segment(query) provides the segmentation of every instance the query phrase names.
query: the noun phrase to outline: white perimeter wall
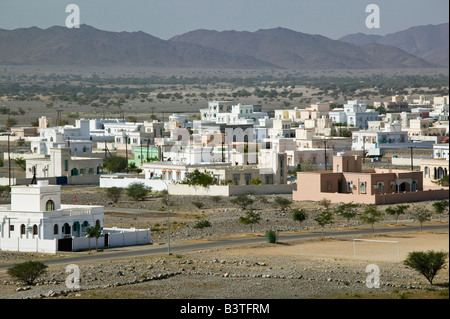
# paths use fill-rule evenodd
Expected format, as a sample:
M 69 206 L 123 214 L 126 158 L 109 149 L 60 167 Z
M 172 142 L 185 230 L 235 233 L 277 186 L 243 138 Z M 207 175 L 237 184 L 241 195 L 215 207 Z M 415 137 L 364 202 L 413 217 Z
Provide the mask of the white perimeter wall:
M 9 238 L 0 238 L 0 249 L 6 251 L 34 252 L 51 253 L 56 253 L 57 249 L 57 239 L 45 240 L 40 240 L 37 238 L 31 239 Z
M 156 191 L 167 190 L 166 182 L 159 180 L 154 180 L 135 178 L 114 178 L 102 176 L 101 175 L 99 184 L 101 188 L 108 188 L 112 187 L 127 188 L 131 183 L 135 182 L 144 183 L 147 187 L 151 187 L 152 191 Z
M 293 190 L 297 188 L 296 184 L 275 184 L 253 185 L 238 185 L 240 186 L 232 185 L 223 186 L 217 185 L 212 185 L 207 188 L 201 187 L 193 187 L 188 185 L 182 184 L 169 184 L 169 194 L 176 195 L 190 195 L 213 196 L 227 196 L 225 197 L 240 195 L 246 195 L 250 193 L 255 194 L 292 194 Z

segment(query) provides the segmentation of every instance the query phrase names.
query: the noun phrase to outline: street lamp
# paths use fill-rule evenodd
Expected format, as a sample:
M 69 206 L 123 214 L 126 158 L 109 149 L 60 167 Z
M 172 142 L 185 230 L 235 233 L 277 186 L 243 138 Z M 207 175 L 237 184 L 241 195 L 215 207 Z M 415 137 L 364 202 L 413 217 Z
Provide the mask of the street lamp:
M 171 255 L 170 248 L 170 203 L 169 198 L 168 183 L 164 180 L 163 180 L 161 176 L 161 182 L 162 180 L 165 184 L 167 188 L 167 198 L 166 203 L 167 207 L 167 211 L 168 229 L 168 255 Z

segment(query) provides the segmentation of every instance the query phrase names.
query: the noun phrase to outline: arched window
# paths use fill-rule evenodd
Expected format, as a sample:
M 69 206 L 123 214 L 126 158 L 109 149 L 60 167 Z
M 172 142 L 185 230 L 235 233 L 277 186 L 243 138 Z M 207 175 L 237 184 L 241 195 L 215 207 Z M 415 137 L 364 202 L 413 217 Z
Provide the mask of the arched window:
M 23 235 L 25 234 L 26 228 L 24 224 L 23 223 L 20 227 L 20 234 Z
M 38 229 L 37 225 L 33 225 L 32 232 L 33 230 L 33 235 L 38 235 Z
M 46 211 L 53 211 L 55 210 L 55 206 L 53 201 L 52 200 L 48 200 L 46 203 Z
M 57 235 L 58 233 L 58 226 L 56 223 L 54 226 L 54 235 Z

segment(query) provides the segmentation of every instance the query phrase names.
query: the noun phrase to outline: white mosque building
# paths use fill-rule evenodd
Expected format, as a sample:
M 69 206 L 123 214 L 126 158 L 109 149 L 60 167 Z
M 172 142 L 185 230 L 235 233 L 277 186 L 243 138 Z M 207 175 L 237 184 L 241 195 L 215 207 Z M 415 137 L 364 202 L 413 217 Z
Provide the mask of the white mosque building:
M 38 181 L 37 183 L 24 186 L 11 186 L 11 204 L 0 206 L 0 250 L 11 251 L 54 253 L 58 251 L 73 251 L 86 249 L 90 247 L 96 247 L 96 239 L 86 237 L 86 231 L 88 227 L 99 225 L 103 230 L 103 236 L 98 239 L 99 247 L 115 247 L 150 243 L 150 230 L 138 230 L 133 228 L 128 230 L 113 228 L 107 229 L 103 227 L 103 206 L 72 205 L 61 204 L 61 185 L 49 185 L 48 181 Z

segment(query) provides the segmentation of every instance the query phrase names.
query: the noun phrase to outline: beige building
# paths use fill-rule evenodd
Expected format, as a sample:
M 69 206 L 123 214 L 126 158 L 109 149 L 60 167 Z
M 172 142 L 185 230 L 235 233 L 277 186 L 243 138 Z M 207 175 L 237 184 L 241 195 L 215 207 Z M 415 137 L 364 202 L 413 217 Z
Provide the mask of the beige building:
M 388 169 L 362 169 L 361 160 L 361 156 L 354 156 L 338 153 L 333 159 L 333 171 L 301 172 L 297 173 L 297 190 L 293 192 L 293 200 L 311 200 L 318 201 L 324 198 L 331 200 L 333 203 L 350 202 L 369 204 L 389 204 L 427 200 L 445 199 L 449 197 L 448 189 L 436 190 L 428 190 L 424 191 L 423 184 L 423 173 L 419 171 L 396 170 Z

